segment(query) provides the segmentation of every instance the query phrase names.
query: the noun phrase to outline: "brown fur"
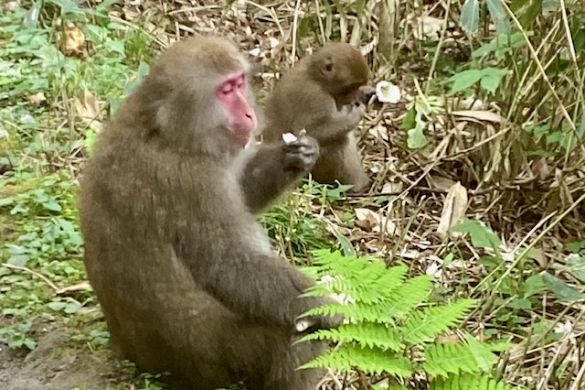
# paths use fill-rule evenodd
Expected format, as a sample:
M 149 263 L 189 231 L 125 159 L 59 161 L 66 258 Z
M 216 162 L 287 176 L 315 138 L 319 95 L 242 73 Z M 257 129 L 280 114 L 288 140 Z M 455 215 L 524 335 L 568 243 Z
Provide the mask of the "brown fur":
M 362 116 L 372 91 L 362 91 L 368 81 L 369 69 L 365 60 L 358 49 L 346 43 L 334 43 L 325 46 L 310 56 L 305 57 L 295 66 L 286 72 L 268 97 L 265 108 L 266 124 L 263 128 L 263 139 L 268 142 L 277 142 L 285 132 L 297 134 L 305 128 L 307 134 L 317 139 L 321 148 L 320 157 L 311 173 L 316 181 L 328 184 L 340 183 L 354 185 L 353 191 L 362 191 L 368 186 L 369 180 L 363 169 L 356 141 L 352 133 Z
M 262 208 L 311 169 L 318 155 L 316 140 L 306 137 L 290 145 L 275 145 L 255 150 L 251 147 L 245 152 L 230 140 L 227 114 L 218 107 L 214 92 L 224 76 L 249 67 L 239 51 L 225 39 L 197 37 L 176 44 L 162 54 L 144 83 L 127 100 L 102 134 L 81 180 L 81 225 L 85 240 L 85 263 L 89 278 L 104 312 L 113 345 L 123 356 L 150 373 L 170 372 L 175 389 L 210 390 L 247 379 L 251 390 L 312 390 L 323 372 L 295 369 L 315 356 L 323 347 L 318 343 L 293 343 L 299 336 L 295 326 L 301 312 L 331 300 L 297 297 L 313 283 L 285 260 L 274 255 L 265 234 L 252 213 Z M 315 317 L 310 319 L 315 329 L 339 325 L 340 318 Z

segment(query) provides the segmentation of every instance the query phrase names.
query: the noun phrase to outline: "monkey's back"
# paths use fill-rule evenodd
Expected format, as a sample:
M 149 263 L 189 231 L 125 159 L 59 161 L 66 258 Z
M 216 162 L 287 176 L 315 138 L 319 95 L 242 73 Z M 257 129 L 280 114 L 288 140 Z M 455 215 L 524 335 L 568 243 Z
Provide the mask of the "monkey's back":
M 321 85 L 306 76 L 306 59 L 283 74 L 282 78 L 276 82 L 272 92 L 266 102 L 264 112 L 266 122 L 262 132 L 265 140 L 269 142 L 278 141 L 284 133 L 293 133 L 297 135 L 299 131 L 305 129 L 309 134 L 324 121 L 325 122 L 335 107 L 335 101 L 330 95 L 326 93 Z

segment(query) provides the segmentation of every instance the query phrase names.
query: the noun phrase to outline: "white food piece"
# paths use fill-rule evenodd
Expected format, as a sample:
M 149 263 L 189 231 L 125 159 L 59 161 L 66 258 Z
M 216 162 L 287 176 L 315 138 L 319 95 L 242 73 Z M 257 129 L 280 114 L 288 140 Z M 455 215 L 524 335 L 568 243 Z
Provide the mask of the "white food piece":
M 283 140 L 286 144 L 290 144 L 296 141 L 297 139 L 297 138 L 294 134 L 290 133 L 285 133 L 281 135 Z
M 389 82 L 385 81 L 382 81 L 376 84 L 376 95 L 378 100 L 383 103 L 390 103 L 395 104 L 399 102 L 401 97 L 400 91 L 399 87 Z
M 304 332 L 307 329 L 312 325 L 310 321 L 306 320 L 300 320 L 296 325 L 296 330 L 300 333 Z

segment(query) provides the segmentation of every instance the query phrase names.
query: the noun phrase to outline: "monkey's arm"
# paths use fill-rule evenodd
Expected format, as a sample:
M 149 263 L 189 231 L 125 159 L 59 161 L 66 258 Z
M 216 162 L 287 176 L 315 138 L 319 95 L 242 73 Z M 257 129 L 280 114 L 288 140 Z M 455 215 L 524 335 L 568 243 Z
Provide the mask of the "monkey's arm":
M 320 115 L 313 123 L 309 131 L 310 135 L 314 136 L 320 143 L 324 143 L 344 137 L 355 128 L 364 115 L 366 106 L 362 101 L 357 100 L 353 103 L 344 105 L 338 110 L 334 104 L 325 115 Z
M 294 331 L 297 324 L 301 321 L 298 317 L 311 308 L 330 303 L 336 303 L 329 297 L 299 297 L 309 287 L 314 285 L 314 281 L 297 270 L 285 260 L 256 247 L 253 242 L 247 243 L 234 243 L 223 255 L 217 258 L 215 264 L 206 264 L 200 261 L 191 263 L 193 277 L 202 287 L 229 309 L 245 318 L 265 324 L 284 326 Z M 314 329 L 330 328 L 338 325 L 342 319 L 338 317 L 312 317 L 301 320 L 308 320 Z M 226 232 L 226 236 L 234 235 L 233 232 Z
M 240 177 L 240 184 L 243 191 L 246 204 L 252 213 L 258 213 L 313 168 L 319 154 L 318 143 L 312 137 L 301 137 L 289 144 L 280 143 L 271 145 L 262 145 L 252 158 L 248 161 Z

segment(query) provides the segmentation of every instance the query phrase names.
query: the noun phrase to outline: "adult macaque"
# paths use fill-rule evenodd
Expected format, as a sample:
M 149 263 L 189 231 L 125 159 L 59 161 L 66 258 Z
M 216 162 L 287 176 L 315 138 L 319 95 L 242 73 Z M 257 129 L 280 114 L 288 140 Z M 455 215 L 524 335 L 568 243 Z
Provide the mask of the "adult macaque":
M 313 283 L 285 260 L 274 255 L 266 235 L 252 213 L 260 210 L 286 188 L 292 186 L 313 167 L 319 153 L 318 143 L 310 137 L 301 137 L 291 142 L 257 149 L 252 144 L 257 123 L 252 94 L 249 85 L 249 64 L 234 45 L 219 37 L 196 37 L 176 44 L 163 53 L 142 85 L 126 101 L 101 137 L 81 179 L 81 225 L 85 240 L 85 262 L 89 278 L 103 310 L 114 347 L 142 369 L 154 373 L 171 372 L 170 380 L 176 389 L 210 390 L 246 380 L 250 390 L 308 390 L 319 381 L 321 371 L 295 369 L 321 352 L 320 343 L 293 343 L 308 326 L 308 331 L 339 326 L 341 318 L 323 317 L 297 318 L 310 308 L 335 301 L 321 298 L 299 298 L 300 294 Z
M 359 192 L 366 190 L 369 184 L 369 179 L 363 169 L 355 137 L 352 132 L 364 115 L 366 106 L 371 97 L 375 92 L 374 88 L 364 85 L 368 82 L 369 70 L 366 61 L 358 49 L 346 43 L 333 43 L 323 47 L 311 55 L 304 58 L 295 66 L 283 74 L 268 97 L 265 108 L 266 125 L 263 131 L 264 140 L 268 142 L 277 142 L 284 132 L 296 134 L 304 128 L 308 135 L 317 139 L 320 146 L 320 156 L 311 173 L 317 182 L 329 184 L 339 183 L 353 185 L 352 191 Z

